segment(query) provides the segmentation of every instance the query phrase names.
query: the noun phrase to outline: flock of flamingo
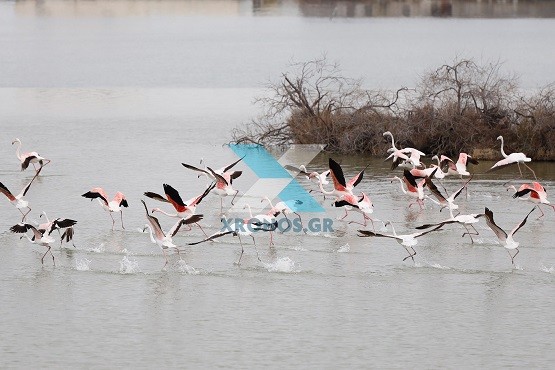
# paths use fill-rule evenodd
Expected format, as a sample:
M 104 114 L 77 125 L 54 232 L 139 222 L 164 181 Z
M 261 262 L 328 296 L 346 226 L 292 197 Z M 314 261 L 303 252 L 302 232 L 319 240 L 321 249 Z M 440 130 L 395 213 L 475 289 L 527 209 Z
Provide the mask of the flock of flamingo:
M 395 239 L 408 253 L 403 260 L 414 259 L 418 237 L 440 230 L 447 224 L 461 224 L 465 230 L 462 236 L 468 235 L 473 244 L 472 235 L 479 235 L 474 225 L 483 217 L 500 242 L 507 250 L 514 266 L 514 259 L 519 252 L 519 243 L 513 237 L 526 223 L 529 216 L 537 207 L 541 213 L 540 218 L 544 216 L 539 204 L 555 208 L 547 199 L 546 189 L 537 181 L 535 173 L 526 163 L 532 161 L 524 153 L 505 154 L 502 135 L 497 138 L 501 143 L 501 154 L 504 158 L 493 165 L 488 172 L 516 163 L 522 179 L 521 164 L 531 171 L 536 181 L 522 184 L 518 189 L 511 185 L 514 192 L 513 197 L 532 202 L 534 206 L 514 228 L 507 232 L 495 223 L 493 212 L 486 207 L 481 214 L 461 214 L 457 211 L 459 207 L 455 202 L 463 191 L 467 191 L 472 175 L 468 170 L 468 165 L 479 163 L 467 153 L 460 153 L 457 162 L 444 155 L 431 157 L 436 162 L 427 167 L 420 159 L 426 154 L 414 148 L 397 148 L 392 134 L 388 131 L 382 134 L 392 140 L 387 159 L 392 161 L 391 169 L 403 168 L 403 177 L 394 176 L 391 181 L 399 181 L 402 192 L 415 199 L 408 206 L 418 205 L 422 210 L 424 200 L 429 199 L 441 208 L 449 211 L 450 217 L 441 222 L 416 226 L 416 232 L 398 235 L 390 221 L 384 222 L 384 227 L 391 226 L 392 234 L 377 233 L 374 228 L 373 205 L 370 197 L 363 192 L 355 194 L 354 189 L 362 181 L 365 168 L 347 182 L 340 164 L 329 157 L 329 170 L 322 172 L 308 171 L 304 165 L 284 167 L 294 174 L 304 176 L 318 185 L 318 189 L 312 190 L 334 198 L 333 206 L 345 208 L 344 219 L 351 210 L 361 213 L 363 217 L 362 222 L 350 221 L 366 227 L 371 220 L 373 230 L 358 230 L 360 237 L 378 237 Z M 274 244 L 272 232 L 278 228 L 277 218 L 281 215 L 290 223 L 288 216 L 295 213 L 302 225 L 301 216 L 292 209 L 287 201 L 274 204 L 266 197 L 261 201 L 267 201 L 271 207 L 268 212 L 253 216 L 249 206 L 250 217 L 243 220 L 244 225 L 232 224 L 211 235 L 207 235 L 199 222 L 203 219 L 203 214 L 197 214 L 197 208 L 203 199 L 211 193 L 215 193 L 221 197 L 220 211 L 223 215 L 223 198 L 232 195 L 231 205 L 239 191 L 233 188 L 233 181 L 243 173 L 233 169 L 244 158 L 240 158 L 231 164 L 215 170 L 207 166 L 202 168 L 183 163 L 184 167 L 210 179 L 210 185 L 199 195 L 184 202 L 177 190 L 168 184 L 163 184 L 164 195 L 152 192 L 144 192 L 145 196 L 154 200 L 171 204 L 174 212 L 167 212 L 158 207 L 150 210 L 142 199 L 147 221 L 143 232 L 148 229 L 151 241 L 160 247 L 165 259 L 164 267 L 169 263 L 167 252 L 171 250 L 179 254 L 182 250 L 173 242 L 173 238 L 182 226 L 194 224 L 204 233 L 205 239 L 187 244 L 192 245 L 210 241 L 228 235 L 238 236 L 241 246 L 241 253 L 237 265 L 241 261 L 244 251 L 241 236 L 251 236 L 256 250 L 256 243 L 253 233 L 263 231 L 270 233 L 270 245 Z M 11 227 L 10 232 L 23 234 L 32 243 L 46 247 L 41 263 L 49 253 L 55 266 L 55 259 L 52 253 L 52 245 L 56 240 L 52 233 L 57 232 L 60 243 L 73 241 L 75 220 L 58 218 L 49 220 L 44 211 L 39 217 L 45 216 L 45 222 L 37 225 L 25 221 L 32 209 L 24 198 L 36 178 L 51 161 L 35 152 L 21 153 L 21 140 L 15 139 L 11 145 L 17 145 L 16 155 L 24 172 L 31 164 L 36 172 L 29 182 L 16 196 L 0 181 L 0 190 L 22 215 L 21 222 Z M 124 229 L 122 209 L 129 206 L 124 194 L 118 191 L 111 200 L 102 188 L 96 187 L 82 194 L 85 199 L 97 199 L 102 208 L 111 216 L 113 231 L 116 223 L 113 214 L 120 213 L 121 228 Z M 448 176 L 461 178 L 461 186 L 449 196 L 441 181 Z M 151 215 L 157 212 L 178 220 L 166 233 L 162 228 L 157 217 Z M 327 191 L 324 186 L 329 185 L 328 176 L 332 179 L 333 189 Z M 444 189 L 442 193 L 434 182 L 438 183 Z

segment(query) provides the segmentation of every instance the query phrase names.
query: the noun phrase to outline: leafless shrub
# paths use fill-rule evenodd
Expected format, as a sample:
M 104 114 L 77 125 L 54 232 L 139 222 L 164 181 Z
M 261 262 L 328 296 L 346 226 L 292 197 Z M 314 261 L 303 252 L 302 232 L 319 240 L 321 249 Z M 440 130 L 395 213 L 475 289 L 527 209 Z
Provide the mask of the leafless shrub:
M 326 144 L 329 151 L 349 153 L 362 152 L 382 155 L 389 145 L 381 134 L 387 130 L 391 131 L 401 145 L 417 147 L 428 153 L 441 153 L 454 156 L 461 151 L 471 152 L 476 148 L 488 148 L 494 146 L 497 135 L 505 135 L 507 146 L 546 158 L 555 159 L 554 107 L 555 85 L 549 85 L 533 96 L 527 98 L 519 96 L 516 76 L 501 74 L 501 62 L 488 63 L 482 66 L 471 60 L 456 60 L 424 74 L 415 90 L 404 88 L 393 91 L 367 91 L 362 89 L 360 80 L 342 77 L 338 64 L 330 64 L 325 57 L 313 61 L 293 64 L 291 72 L 284 73 L 279 80 L 266 85 L 269 94 L 256 100 L 265 109 L 260 118 L 233 132 L 234 141 L 238 143 L 256 143 L 266 145 L 284 145 L 292 143 L 311 144 Z

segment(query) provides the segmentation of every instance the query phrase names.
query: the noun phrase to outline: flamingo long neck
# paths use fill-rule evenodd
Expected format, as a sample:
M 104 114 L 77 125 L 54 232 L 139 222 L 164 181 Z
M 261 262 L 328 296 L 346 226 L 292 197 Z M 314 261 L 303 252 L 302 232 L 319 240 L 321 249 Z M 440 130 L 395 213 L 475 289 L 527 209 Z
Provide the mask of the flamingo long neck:
M 393 135 L 389 132 L 387 132 L 386 135 L 390 136 L 391 140 L 391 144 L 393 149 L 396 150 L 398 150 L 395 145 L 394 139 Z
M 265 196 L 264 199 L 265 200 L 267 200 L 271 208 L 274 208 L 274 206 L 272 202 L 269 198 L 270 197 Z
M 167 216 L 174 217 L 178 217 L 178 213 L 172 214 L 166 212 L 161 209 L 156 208 L 156 209 L 152 210 L 155 212 L 159 212 L 166 215 Z
M 152 243 L 156 243 L 156 241 L 153 235 L 153 232 L 151 226 L 148 224 L 144 225 L 149 229 L 149 233 L 150 237 Z
M 16 154 L 17 157 L 20 161 L 22 158 L 20 153 L 21 143 L 20 141 L 19 141 L 17 141 Z
M 322 182 L 319 181 L 319 187 L 321 192 L 326 195 L 335 195 L 334 191 L 326 191 L 323 187 L 323 186 Z
M 397 235 L 394 227 L 392 223 L 391 222 L 389 223 L 392 229 L 392 232 L 395 237 L 397 237 Z
M 515 193 L 518 191 L 514 185 L 510 185 L 506 188 L 508 189 L 506 190 L 513 189 Z
M 504 140 L 503 136 L 500 136 L 501 144 L 501 153 L 505 159 L 506 158 L 509 156 L 505 153 L 504 148 Z
M 252 211 L 250 205 L 248 204 L 246 204 L 247 209 L 248 208 L 250 217 L 252 220 L 253 216 Z
M 396 177 L 396 179 L 400 181 L 400 187 L 403 193 L 406 194 L 407 194 L 407 192 L 404 187 L 403 184 L 403 180 L 399 179 L 401 178 Z

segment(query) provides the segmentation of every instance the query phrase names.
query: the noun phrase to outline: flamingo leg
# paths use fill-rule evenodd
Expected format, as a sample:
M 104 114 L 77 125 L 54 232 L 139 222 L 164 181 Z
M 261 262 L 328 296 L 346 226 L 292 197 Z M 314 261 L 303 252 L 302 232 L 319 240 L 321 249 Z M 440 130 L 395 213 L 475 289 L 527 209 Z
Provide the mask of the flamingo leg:
M 113 217 L 111 211 L 109 214 L 112 220 L 112 231 L 114 231 L 115 219 Z
M 537 178 L 535 173 L 526 163 L 522 163 L 533 173 L 535 179 L 537 180 Z
M 241 253 L 239 259 L 236 264 L 239 265 L 240 265 L 241 260 L 244 253 L 244 249 L 242 241 L 239 234 L 237 234 L 238 237 L 240 242 L 241 248 Z
M 167 266 L 169 262 L 168 259 L 167 254 L 165 250 L 166 249 L 162 249 L 163 254 L 165 259 L 165 263 L 163 267 L 162 266 L 162 271 L 166 266 L 166 264 Z
M 411 258 L 415 263 L 414 259 L 414 255 L 416 255 L 416 253 L 413 248 L 414 254 L 412 254 L 406 246 L 403 246 L 406 251 L 407 251 L 408 254 L 409 255 L 404 258 L 403 257 L 403 261 L 404 261 L 409 258 Z
M 301 227 L 305 233 L 306 235 L 306 232 L 303 225 L 301 216 L 296 212 L 292 212 L 299 218 L 301 226 Z M 554 209 L 555 211 L 555 207 L 554 205 Z
M 259 254 L 256 244 L 254 236 L 251 235 L 252 241 L 253 239 L 253 244 L 257 255 L 257 259 L 261 262 L 262 262 L 259 256 Z
M 237 195 L 239 191 L 240 190 L 236 190 L 235 193 L 235 194 L 232 199 L 231 202 L 232 205 L 234 205 L 234 202 L 235 198 Z
M 207 238 L 208 236 L 201 226 L 200 225 L 199 223 L 195 223 Z
M 273 246 L 274 245 L 273 238 L 273 232 L 271 231 L 269 231 L 270 235 L 270 246 Z
M 41 259 L 41 263 L 44 264 L 44 259 L 46 255 L 47 255 L 51 248 L 50 246 L 47 246 L 47 251 L 42 255 Z
M 511 255 L 510 250 L 507 250 L 511 258 L 512 263 L 514 266 L 514 258 L 519 254 L 519 250 L 518 248 L 514 249 L 516 250 L 516 253 L 513 255 Z
M 125 228 L 123 224 L 123 213 L 124 212 L 120 211 L 120 215 L 121 221 L 122 229 L 126 229 Z
M 348 209 L 344 208 L 345 214 L 344 216 L 339 219 L 341 220 L 345 219 L 348 215 L 347 210 Z
M 541 216 L 540 216 L 537 218 L 538 220 L 542 217 L 544 216 L 544 212 L 543 211 L 539 205 L 538 203 L 537 207 L 540 211 L 541 212 Z M 555 208 L 554 209 L 555 211 Z
M 283 213 L 283 215 L 288 222 L 288 227 L 284 230 L 281 231 L 282 234 L 287 231 L 292 227 L 292 223 L 289 219 L 285 213 Z
M 466 224 L 463 224 L 466 230 L 466 232 L 462 234 L 462 238 L 463 237 L 466 235 L 467 235 L 471 238 L 471 242 L 474 243 L 472 236 L 473 235 L 479 235 L 478 231 L 475 229 L 473 225 L 469 225 L 474 231 L 474 233 L 471 233 L 468 228 Z
M 520 178 L 524 177 L 523 176 L 520 166 L 520 163 L 518 162 L 516 162 L 520 173 Z

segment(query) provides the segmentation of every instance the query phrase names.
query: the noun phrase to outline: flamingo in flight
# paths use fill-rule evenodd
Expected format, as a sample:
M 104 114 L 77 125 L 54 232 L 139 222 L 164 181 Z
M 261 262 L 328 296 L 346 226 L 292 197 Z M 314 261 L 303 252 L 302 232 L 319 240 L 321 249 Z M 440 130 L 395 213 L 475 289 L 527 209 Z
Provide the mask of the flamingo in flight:
M 467 153 L 461 152 L 456 163 L 448 157 L 442 154 L 440 158 L 440 163 L 439 167 L 443 168 L 447 167 L 447 171 L 446 175 L 454 176 L 458 176 L 462 179 L 463 176 L 468 176 L 472 175 L 468 171 L 467 164 L 472 164 L 476 165 L 480 163 Z
M 73 226 L 78 222 L 70 219 L 65 219 L 57 218 L 51 221 L 47 217 L 46 212 L 43 211 L 39 217 L 45 216 L 46 222 L 38 225 L 39 232 L 43 233 L 48 232 L 49 234 L 56 229 L 60 235 L 60 247 L 61 247 L 64 241 L 68 243 L 73 240 L 74 232 Z M 64 233 L 60 234 L 60 229 L 65 229 Z M 76 246 L 72 243 L 74 247 Z
M 29 164 L 32 164 L 36 172 L 38 170 L 34 164 L 39 163 L 41 167 L 51 162 L 50 160 L 45 158 L 41 156 L 36 152 L 32 152 L 20 153 L 21 143 L 20 139 L 17 138 L 12 141 L 12 145 L 18 144 L 16 151 L 16 155 L 21 163 L 21 171 L 22 171 L 28 168 Z
M 409 208 L 415 203 L 419 204 L 421 210 L 423 207 L 423 201 L 425 197 L 423 188 L 426 186 L 426 177 L 421 179 L 417 179 L 409 170 L 405 169 L 403 179 L 396 176 L 392 178 L 391 183 L 395 180 L 399 180 L 402 192 L 416 199 L 416 201 L 409 204 Z M 407 186 L 407 190 L 404 189 L 403 183 Z M 431 176 L 433 176 L 435 169 L 434 171 Z
M 144 206 L 146 212 L 146 216 L 149 223 L 145 225 L 144 232 L 147 228 L 149 229 L 151 242 L 158 245 L 162 250 L 165 260 L 164 268 L 169 263 L 166 251 L 169 249 L 174 249 L 179 255 L 181 250 L 174 244 L 172 239 L 178 231 L 182 225 L 199 222 L 203 217 L 203 215 L 193 215 L 186 219 L 181 218 L 177 223 L 173 225 L 167 233 L 164 233 L 157 218 L 150 215 L 148 209 L 144 200 L 141 200 Z
M 44 258 L 49 253 L 51 254 L 54 266 L 55 266 L 55 258 L 51 251 L 51 244 L 56 240 L 51 235 L 52 232 L 57 229 L 68 228 L 76 224 L 76 221 L 68 219 L 61 220 L 57 219 L 49 223 L 47 229 L 41 230 L 30 224 L 22 223 L 10 227 L 10 231 L 14 233 L 22 233 L 31 243 L 43 246 L 47 248 L 46 252 L 41 256 L 41 263 L 44 264 Z M 33 234 L 32 238 L 26 234 L 30 229 Z
M 472 178 L 472 175 L 458 190 L 446 198 L 441 193 L 432 181 L 430 177 L 426 177 L 426 184 L 431 193 L 438 199 L 438 203 L 441 207 L 440 212 L 443 208 L 447 208 L 451 210 L 460 208 L 454 201 L 466 187 Z
M 213 183 L 207 187 L 203 193 L 184 202 L 177 190 L 168 184 L 163 184 L 164 191 L 166 198 L 156 193 L 150 192 L 145 192 L 144 195 L 150 198 L 163 202 L 171 203 L 177 213 L 168 213 L 159 208 L 152 209 L 151 213 L 160 212 L 170 217 L 186 219 L 190 217 L 196 213 L 196 209 L 198 205 L 209 193 L 214 187 L 216 183 Z M 200 225 L 197 222 L 196 224 L 206 236 L 206 234 Z
M 81 195 L 84 197 L 92 200 L 98 197 L 98 200 L 103 209 L 108 212 L 112 220 L 112 230 L 114 230 L 115 220 L 112 215 L 112 213 L 120 213 L 122 229 L 126 229 L 123 224 L 123 220 L 122 207 L 128 207 L 128 203 L 126 199 L 124 194 L 118 191 L 115 195 L 112 201 L 108 201 L 108 197 L 103 189 L 99 187 L 92 189 L 86 193 Z
M 456 216 L 453 215 L 453 209 L 449 208 L 450 218 L 441 222 L 432 224 L 426 224 L 416 227 L 416 229 L 421 230 L 453 223 L 458 223 L 462 225 L 466 230 L 466 232 L 462 234 L 462 238 L 467 234 L 470 238 L 472 243 L 474 243 L 472 235 L 479 235 L 478 231 L 475 228 L 472 224 L 479 222 L 479 218 L 484 216 L 484 214 L 460 214 Z M 469 226 L 473 229 L 474 233 L 471 233 L 468 228 Z
M 534 210 L 538 206 L 534 206 L 532 209 L 521 222 L 512 229 L 509 234 L 508 234 L 495 223 L 493 217 L 493 212 L 486 207 L 485 212 L 486 222 L 488 225 L 496 235 L 498 239 L 503 245 L 507 250 L 511 258 L 512 263 L 514 266 L 514 259 L 519 252 L 519 242 L 517 242 L 513 239 L 513 235 L 523 226 L 525 225 L 528 217 Z M 510 250 L 515 249 L 516 253 L 512 256 Z
M 391 153 L 385 160 L 386 161 L 392 157 L 393 161 L 391 169 L 393 170 L 403 162 L 411 164 L 413 168 L 422 167 L 423 165 L 420 160 L 420 156 L 424 156 L 426 154 L 414 148 L 409 147 L 400 149 L 395 146 L 394 137 L 390 131 L 387 131 L 382 134 L 384 137 L 388 135 L 391 139 L 391 143 L 392 147 L 386 152 Z
M 547 194 L 545 188 L 538 182 L 533 182 L 530 184 L 522 184 L 518 190 L 513 186 L 515 185 L 511 185 L 508 187 L 514 189 L 515 193 L 513 194 L 513 198 L 517 198 L 523 200 L 527 200 L 538 205 L 538 208 L 542 214 L 538 218 L 538 219 L 544 216 L 544 213 L 539 205 L 542 204 L 547 205 L 555 210 L 555 206 L 550 204 L 550 203 L 547 199 Z M 528 197 L 524 197 L 527 195 L 528 193 Z
M 503 136 L 498 136 L 497 139 L 501 141 L 501 153 L 504 159 L 499 161 L 492 166 L 487 172 L 493 171 L 508 165 L 516 163 L 519 169 L 520 175 L 522 178 L 522 172 L 520 168 L 521 163 L 529 169 L 533 174 L 535 179 L 537 180 L 535 173 L 525 162 L 531 162 L 532 159 L 528 157 L 522 152 L 514 153 L 507 155 L 504 150 L 504 141 Z
M 356 205 L 352 205 L 354 211 L 360 212 L 363 216 L 363 223 L 355 221 L 350 221 L 349 224 L 354 223 L 364 226 L 367 226 L 367 221 L 370 220 L 374 229 L 375 229 L 374 224 L 374 220 L 369 215 L 373 213 L 373 204 L 370 198 L 362 191 L 359 199 L 358 197 L 358 201 Z M 337 207 L 342 205 L 337 205 L 338 201 L 333 204 Z M 349 205 L 348 203 L 344 205 Z M 341 201 L 338 202 L 341 203 Z
M 240 222 L 236 222 L 232 224 L 226 224 L 224 229 L 211 235 L 207 238 L 196 242 L 188 243 L 188 245 L 194 245 L 213 240 L 230 234 L 239 238 L 241 249 L 241 254 L 236 264 L 239 265 L 244 253 L 244 247 L 240 236 L 249 236 L 252 238 L 254 247 L 257 255 L 257 259 L 261 262 L 258 251 L 256 247 L 256 242 L 254 236 L 252 235 L 254 231 L 274 231 L 277 227 L 277 221 L 269 219 L 269 223 L 264 224 L 258 219 L 252 216 L 252 212 L 250 207 L 247 203 L 244 208 L 248 207 L 249 209 L 250 218 L 245 218 Z
M 391 225 L 393 233 L 392 235 L 383 234 L 365 230 L 358 230 L 359 234 L 358 237 L 382 237 L 395 239 L 407 252 L 409 255 L 402 259 L 404 261 L 410 257 L 414 263 L 414 256 L 416 255 L 416 251 L 412 248 L 418 244 L 417 238 L 424 235 L 437 230 L 441 228 L 443 225 L 436 226 L 435 228 L 421 232 L 399 235 L 396 233 L 394 228 L 390 221 L 388 221 L 383 225 L 386 226 Z M 411 248 L 412 252 L 408 250 Z
M 17 195 L 13 195 L 10 191 L 5 185 L 0 182 L 0 192 L 4 194 L 13 205 L 19 210 L 23 217 L 21 222 L 25 222 L 24 221 L 27 215 L 31 212 L 31 208 L 29 206 L 29 202 L 23 198 L 29 190 L 31 185 L 42 169 L 42 165 L 35 174 L 31 180 Z M 22 210 L 23 208 L 27 208 L 27 212 L 24 213 Z
M 280 214 L 282 214 L 288 222 L 288 228 L 282 232 L 288 231 L 291 226 L 292 228 L 292 223 L 287 216 L 287 215 L 291 213 L 295 214 L 298 218 L 300 222 L 301 227 L 304 231 L 301 215 L 291 209 L 285 202 L 281 201 L 273 205 L 272 201 L 266 196 L 260 201 L 262 202 L 266 200 L 269 204 L 271 208 L 266 214 L 268 216 L 276 217 Z M 296 202 L 301 202 L 297 200 Z
M 322 171 L 324 172 L 318 173 L 317 171 L 313 171 L 309 172 L 304 165 L 300 165 L 298 168 L 294 166 L 290 165 L 285 165 L 284 168 L 288 170 L 293 171 L 300 174 L 305 176 L 310 181 L 316 180 L 316 183 L 321 183 L 324 185 L 330 184 L 326 177 L 330 174 L 330 170 Z
M 232 181 L 242 175 L 242 171 L 230 171 L 234 166 L 241 161 L 245 157 L 241 157 L 236 161 L 228 165 L 216 170 L 214 170 L 207 166 L 205 169 L 203 169 L 184 163 L 181 164 L 186 168 L 199 172 L 216 181 L 216 185 L 213 191 L 221 197 L 221 212 L 223 212 L 223 197 L 234 195 L 230 203 L 233 205 L 234 200 L 239 191 L 232 188 Z
M 347 182 L 346 181 L 341 166 L 330 157 L 329 160 L 329 164 L 330 174 L 333 182 L 334 188 L 332 191 L 326 191 L 321 183 L 319 183 L 320 191 L 325 195 L 330 195 L 336 198 L 334 204 L 337 207 L 345 207 L 345 214 L 342 218 L 347 217 L 347 207 L 352 206 L 357 206 L 358 202 L 358 198 L 353 193 L 353 189 L 362 181 L 365 169 L 361 171 Z

